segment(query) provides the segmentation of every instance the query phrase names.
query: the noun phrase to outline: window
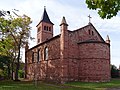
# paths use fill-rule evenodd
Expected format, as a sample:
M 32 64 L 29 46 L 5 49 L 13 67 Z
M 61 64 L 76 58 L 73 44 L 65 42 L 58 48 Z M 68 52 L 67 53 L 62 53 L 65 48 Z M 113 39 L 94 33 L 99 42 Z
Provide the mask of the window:
M 39 62 L 41 58 L 41 55 L 40 48 L 37 53 L 37 57 L 38 55 L 37 60 Z
M 40 39 L 38 39 L 38 44 L 40 41 Z
M 34 52 L 32 52 L 32 64 L 34 61 Z
M 46 30 L 46 26 L 44 26 L 44 30 Z
M 91 34 L 90 30 L 89 29 L 88 32 L 90 36 Z
M 49 31 L 51 31 L 51 27 L 49 27 Z
M 94 32 L 92 30 L 92 35 L 94 35 Z
M 47 27 L 47 32 L 48 30 L 48 25 Z
M 45 47 L 44 52 L 44 59 L 47 60 L 48 60 L 48 49 L 49 48 Z

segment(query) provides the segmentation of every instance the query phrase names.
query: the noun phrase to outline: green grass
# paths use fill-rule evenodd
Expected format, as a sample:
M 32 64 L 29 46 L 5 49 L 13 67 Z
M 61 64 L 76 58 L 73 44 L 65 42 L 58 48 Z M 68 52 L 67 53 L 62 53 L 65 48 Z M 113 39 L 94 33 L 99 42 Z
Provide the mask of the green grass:
M 65 84 L 67 85 L 81 88 L 82 87 L 83 88 L 87 88 L 87 90 L 105 90 L 107 88 L 120 88 L 120 79 L 114 79 L 109 82 L 105 82 L 97 83 L 99 82 L 94 83 L 82 82 L 71 82 Z
M 63 85 L 50 84 L 44 83 L 39 82 L 36 87 L 34 83 L 35 82 L 27 82 L 23 81 L 25 82 L 21 81 L 20 82 L 8 81 L 0 81 L 0 90 L 105 90 L 107 88 L 115 88 L 120 87 L 120 80 L 118 79 L 119 80 L 115 79 L 117 80 L 112 80 L 109 82 L 99 83 L 95 83 L 79 82 L 70 82 Z
M 8 81 L 0 81 L 0 90 L 82 90 L 80 89 L 82 88 L 76 87 L 72 87 L 64 85 L 58 85 L 52 84 L 42 83 L 38 83 L 36 87 L 34 83 L 35 82 L 22 82 L 24 81 L 20 82 Z M 83 90 L 88 90 L 86 89 L 82 89 Z

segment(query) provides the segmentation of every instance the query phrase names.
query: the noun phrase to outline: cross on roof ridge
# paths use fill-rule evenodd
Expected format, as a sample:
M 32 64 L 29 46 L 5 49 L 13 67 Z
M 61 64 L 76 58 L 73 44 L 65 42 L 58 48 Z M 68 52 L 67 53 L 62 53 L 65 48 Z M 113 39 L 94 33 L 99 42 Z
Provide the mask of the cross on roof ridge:
M 91 23 L 91 20 L 92 16 L 91 18 L 90 13 L 88 17 L 89 17 L 89 23 Z

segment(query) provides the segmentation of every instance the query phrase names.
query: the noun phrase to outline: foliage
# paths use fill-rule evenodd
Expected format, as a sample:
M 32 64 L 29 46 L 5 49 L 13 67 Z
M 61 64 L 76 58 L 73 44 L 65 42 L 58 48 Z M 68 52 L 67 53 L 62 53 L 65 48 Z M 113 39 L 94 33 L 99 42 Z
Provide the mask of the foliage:
M 10 56 L 12 54 L 11 50 L 13 49 L 13 45 L 10 43 L 12 43 L 12 39 L 10 38 L 3 38 L 5 39 L 1 38 L 3 39 L 0 41 L 0 55 L 6 56 Z
M 15 79 L 18 80 L 18 72 L 20 64 L 20 49 L 25 46 L 25 43 L 29 41 L 28 40 L 30 37 L 30 31 L 31 29 L 30 24 L 32 23 L 31 18 L 25 15 L 19 16 L 21 15 L 18 15 L 15 11 L 11 11 L 14 13 L 12 15 L 10 11 L 0 11 L 1 14 L 2 12 L 3 16 L 0 17 L 0 29 L 2 40 L 0 44 L 0 52 L 1 50 L 0 55 L 1 53 L 2 55 L 4 50 L 4 54 L 8 55 L 11 56 L 12 60 L 13 58 L 13 62 L 16 62 L 16 70 Z
M 111 77 L 114 78 L 118 78 L 119 76 L 119 71 L 115 65 L 111 65 Z
M 0 56 L 0 79 L 1 77 L 8 78 L 9 78 L 9 71 L 8 73 L 10 62 L 10 57 L 4 56 Z
M 120 0 L 86 0 L 86 2 L 88 6 L 89 9 L 93 9 L 94 10 L 98 9 L 98 13 L 100 16 L 100 17 L 104 19 L 105 18 L 109 19 L 112 18 L 112 17 L 117 15 L 118 11 L 120 11 Z
M 22 70 L 20 70 L 18 71 L 19 75 L 20 78 L 24 78 L 24 71 Z
M 19 74 L 19 78 L 24 78 L 24 67 L 25 63 L 21 62 L 20 63 L 20 68 L 18 72 Z

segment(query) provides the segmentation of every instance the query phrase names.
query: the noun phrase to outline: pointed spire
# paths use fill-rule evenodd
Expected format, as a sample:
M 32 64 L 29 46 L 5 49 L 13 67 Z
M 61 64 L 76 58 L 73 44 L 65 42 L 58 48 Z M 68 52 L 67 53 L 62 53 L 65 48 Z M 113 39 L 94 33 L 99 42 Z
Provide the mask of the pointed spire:
M 40 22 L 44 22 L 48 23 L 53 24 L 50 20 L 46 10 L 46 6 L 44 6 L 44 11 Z
M 68 25 L 64 16 L 63 16 L 60 26 L 63 25 L 63 24 L 68 26 Z
M 107 34 L 106 43 L 110 44 L 109 34 L 108 36 Z
M 110 42 L 109 36 L 108 34 L 106 40 L 109 40 Z

